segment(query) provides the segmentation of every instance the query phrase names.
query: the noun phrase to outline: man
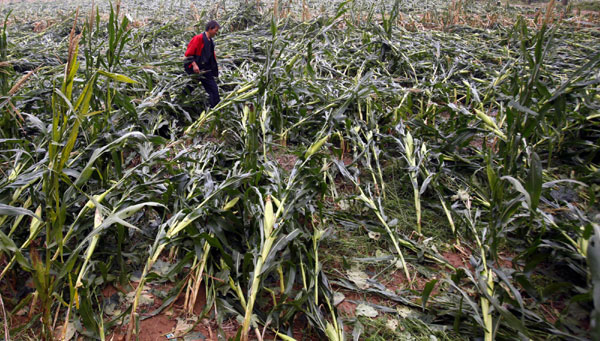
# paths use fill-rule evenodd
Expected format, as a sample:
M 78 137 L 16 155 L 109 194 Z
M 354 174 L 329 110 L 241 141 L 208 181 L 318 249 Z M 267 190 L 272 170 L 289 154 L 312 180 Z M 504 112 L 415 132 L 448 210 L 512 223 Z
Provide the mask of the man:
M 215 20 L 207 22 L 204 33 L 194 36 L 188 45 L 185 53 L 186 59 L 184 66 L 186 73 L 191 74 L 196 74 L 200 75 L 200 80 L 209 97 L 209 104 L 211 108 L 215 107 L 220 101 L 218 89 L 215 79 L 218 75 L 218 68 L 213 39 L 217 34 L 220 28 L 219 24 Z

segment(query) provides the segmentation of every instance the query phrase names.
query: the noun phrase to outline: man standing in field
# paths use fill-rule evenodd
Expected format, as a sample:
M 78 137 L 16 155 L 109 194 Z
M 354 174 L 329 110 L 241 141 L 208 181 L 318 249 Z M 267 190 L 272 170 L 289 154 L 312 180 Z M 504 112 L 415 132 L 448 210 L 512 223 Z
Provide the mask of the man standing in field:
M 186 73 L 191 74 L 196 74 L 200 75 L 200 81 L 209 96 L 209 104 L 211 108 L 215 107 L 220 101 L 219 93 L 215 78 L 218 77 L 218 66 L 215 52 L 213 39 L 218 33 L 220 26 L 216 21 L 212 20 L 206 24 L 204 33 L 194 36 L 188 45 L 185 53 L 186 59 L 184 66 Z

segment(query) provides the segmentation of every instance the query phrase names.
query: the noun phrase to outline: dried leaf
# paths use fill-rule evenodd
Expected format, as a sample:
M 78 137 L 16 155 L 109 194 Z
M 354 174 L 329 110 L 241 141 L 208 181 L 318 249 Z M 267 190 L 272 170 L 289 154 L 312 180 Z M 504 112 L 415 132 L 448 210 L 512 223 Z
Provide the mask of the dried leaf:
M 369 305 L 368 305 L 361 303 L 356 308 L 356 315 L 359 316 L 363 316 L 372 318 L 377 317 L 378 313 L 378 311 Z
M 396 331 L 397 328 L 399 323 L 397 319 L 391 318 L 389 319 L 388 319 L 386 323 L 386 327 L 392 331 Z
M 343 293 L 339 292 L 334 292 L 333 299 L 333 303 L 335 307 L 345 300 L 345 296 Z
M 364 272 L 357 269 L 352 269 L 347 272 L 348 279 L 355 283 L 356 286 L 361 289 L 368 289 L 370 285 L 366 282 L 369 278 L 369 276 L 365 273 Z
M 368 234 L 369 238 L 373 239 L 374 240 L 379 240 L 381 236 L 381 234 L 377 232 L 369 231 Z

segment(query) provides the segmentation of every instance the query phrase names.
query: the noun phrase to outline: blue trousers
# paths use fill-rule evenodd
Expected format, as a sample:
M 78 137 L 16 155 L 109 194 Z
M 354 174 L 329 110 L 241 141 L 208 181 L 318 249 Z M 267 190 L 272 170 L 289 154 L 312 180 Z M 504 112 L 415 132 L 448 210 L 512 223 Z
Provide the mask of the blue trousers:
M 185 72 L 190 75 L 195 82 L 199 80 L 202 84 L 205 90 L 209 96 L 209 104 L 211 108 L 215 107 L 220 101 L 220 98 L 217 85 L 214 76 L 205 74 L 199 75 L 195 74 L 189 68 L 185 68 Z M 194 88 L 194 85 L 188 85 L 185 89 L 185 93 L 191 94 Z
M 209 104 L 211 108 L 215 107 L 220 101 L 220 98 L 217 84 L 216 83 L 215 78 L 212 76 L 208 76 L 204 75 L 206 76 L 200 78 L 200 80 L 205 90 L 209 96 Z

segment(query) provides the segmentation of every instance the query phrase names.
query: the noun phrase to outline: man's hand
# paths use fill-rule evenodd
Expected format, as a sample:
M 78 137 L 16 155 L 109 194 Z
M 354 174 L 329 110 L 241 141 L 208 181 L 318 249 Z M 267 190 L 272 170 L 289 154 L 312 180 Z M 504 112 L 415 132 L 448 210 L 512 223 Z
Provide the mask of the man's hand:
M 200 74 L 200 70 L 197 64 L 196 63 L 195 61 L 194 63 L 193 61 L 192 66 L 194 73 L 198 74 L 199 72 Z

